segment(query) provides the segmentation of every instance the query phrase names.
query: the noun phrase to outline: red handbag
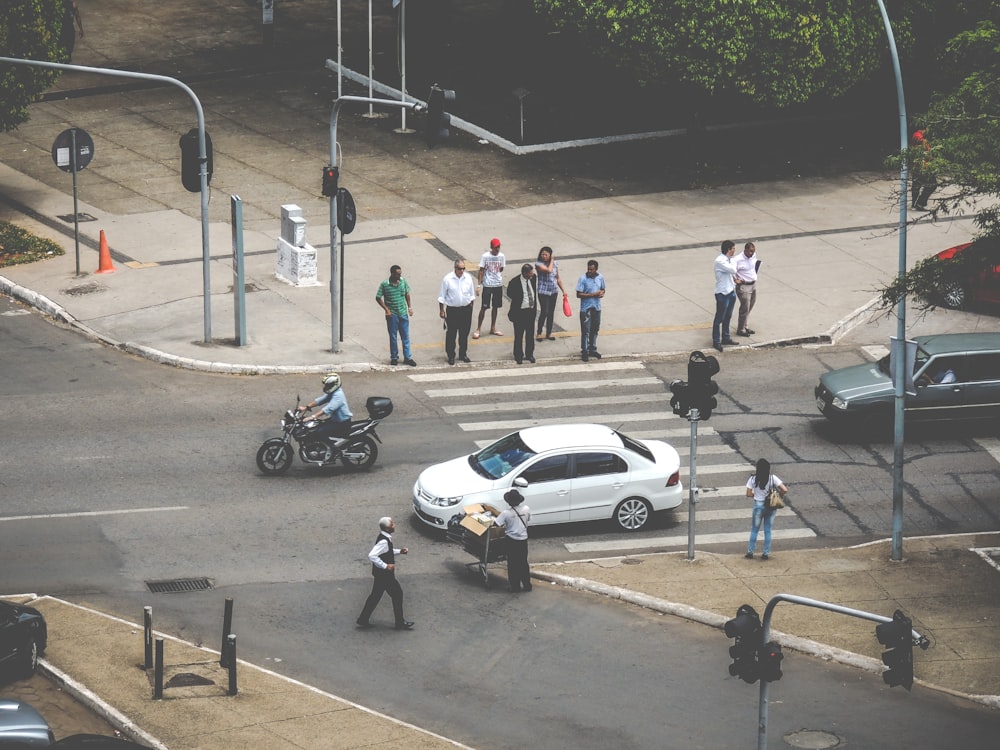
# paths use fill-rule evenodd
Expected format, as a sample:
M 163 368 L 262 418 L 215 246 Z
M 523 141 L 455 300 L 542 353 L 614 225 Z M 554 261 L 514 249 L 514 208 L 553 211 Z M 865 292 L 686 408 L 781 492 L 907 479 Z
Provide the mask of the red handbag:
M 569 300 L 568 295 L 564 294 L 563 301 L 563 312 L 566 317 L 572 317 L 572 308 Z

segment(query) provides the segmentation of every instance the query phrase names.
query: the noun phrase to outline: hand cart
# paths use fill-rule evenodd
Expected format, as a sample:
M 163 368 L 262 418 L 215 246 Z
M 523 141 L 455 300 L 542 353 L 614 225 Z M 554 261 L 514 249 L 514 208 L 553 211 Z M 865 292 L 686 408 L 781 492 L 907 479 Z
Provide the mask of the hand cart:
M 483 533 L 478 534 L 461 524 L 466 514 L 460 513 L 453 517 L 449 522 L 446 534 L 448 541 L 460 544 L 466 552 L 477 558 L 475 562 L 466 563 L 466 567 L 471 571 L 477 569 L 482 577 L 485 587 L 490 588 L 488 565 L 505 562 L 507 558 L 507 539 L 500 528 L 495 526 L 485 529 Z

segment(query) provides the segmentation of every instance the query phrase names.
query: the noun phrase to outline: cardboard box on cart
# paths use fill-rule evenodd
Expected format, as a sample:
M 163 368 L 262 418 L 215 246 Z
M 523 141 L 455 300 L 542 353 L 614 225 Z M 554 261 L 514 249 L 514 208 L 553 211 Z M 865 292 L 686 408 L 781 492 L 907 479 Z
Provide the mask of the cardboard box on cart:
M 487 504 L 475 504 L 464 507 L 465 515 L 459 524 L 481 538 L 487 531 L 491 540 L 504 536 L 504 529 L 493 525 L 493 520 L 500 514 L 499 510 Z

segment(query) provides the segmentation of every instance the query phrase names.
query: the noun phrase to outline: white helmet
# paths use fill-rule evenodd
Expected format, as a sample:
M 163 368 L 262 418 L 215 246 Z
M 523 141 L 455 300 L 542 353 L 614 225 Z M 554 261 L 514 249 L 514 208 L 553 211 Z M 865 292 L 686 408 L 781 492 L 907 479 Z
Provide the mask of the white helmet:
M 341 378 L 338 373 L 331 372 L 324 376 L 322 383 L 323 383 L 323 389 L 325 393 L 332 393 L 340 389 L 342 383 Z

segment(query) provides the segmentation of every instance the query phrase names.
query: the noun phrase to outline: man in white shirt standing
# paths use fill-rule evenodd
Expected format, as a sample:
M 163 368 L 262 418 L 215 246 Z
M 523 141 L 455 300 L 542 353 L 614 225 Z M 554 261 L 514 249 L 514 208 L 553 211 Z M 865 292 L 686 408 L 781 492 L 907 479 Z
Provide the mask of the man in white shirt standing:
M 458 356 L 464 363 L 472 362 L 467 355 L 468 341 L 476 292 L 472 279 L 466 272 L 466 262 L 460 259 L 455 261 L 453 271 L 443 278 L 438 299 L 441 318 L 445 321 L 445 347 L 449 365 L 454 365 L 456 358 L 456 341 L 457 339 Z
M 736 260 L 736 291 L 739 303 L 737 335 L 748 337 L 756 332 L 748 327 L 748 317 L 755 304 L 756 298 L 756 284 L 760 261 L 757 257 L 755 243 L 747 241 L 743 252 Z
M 722 244 L 720 253 L 714 261 L 716 312 L 713 322 L 713 346 L 717 351 L 722 352 L 724 344 L 729 345 L 735 344 L 730 335 L 730 322 L 736 299 L 735 284 L 736 264 L 733 258 L 736 246 L 732 240 L 725 240 Z

